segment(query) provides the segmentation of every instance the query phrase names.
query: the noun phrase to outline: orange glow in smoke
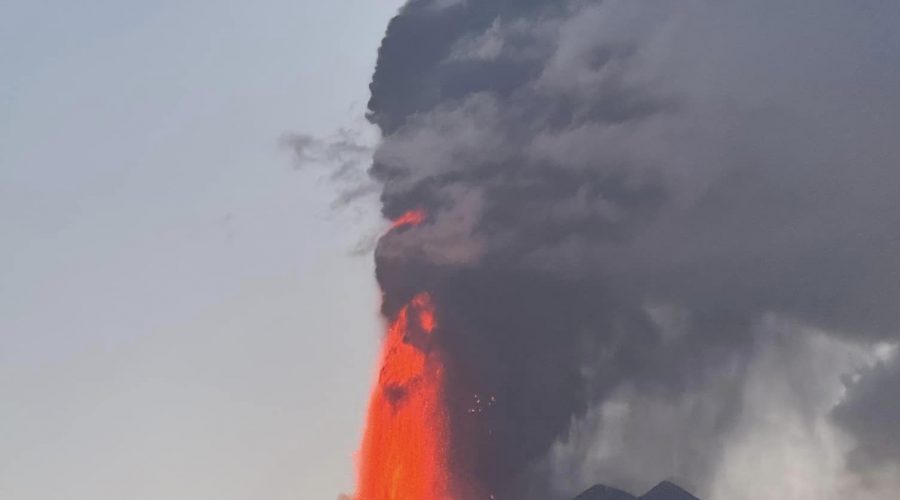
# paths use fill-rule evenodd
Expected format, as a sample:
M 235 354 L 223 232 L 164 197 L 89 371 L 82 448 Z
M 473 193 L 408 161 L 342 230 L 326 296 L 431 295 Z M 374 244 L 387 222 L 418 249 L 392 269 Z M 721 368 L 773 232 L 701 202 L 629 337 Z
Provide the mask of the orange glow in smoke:
M 416 210 L 411 210 L 405 213 L 393 221 L 391 227 L 395 229 L 406 226 L 413 226 L 421 224 L 426 219 L 426 212 L 421 209 L 414 209 Z
M 448 424 L 443 402 L 444 374 L 443 364 L 437 351 L 431 349 L 431 338 L 437 325 L 431 296 L 422 292 L 401 309 L 391 324 L 384 342 L 379 376 L 370 401 L 367 423 L 359 456 L 358 485 L 355 500 L 449 500 L 449 476 L 447 468 Z

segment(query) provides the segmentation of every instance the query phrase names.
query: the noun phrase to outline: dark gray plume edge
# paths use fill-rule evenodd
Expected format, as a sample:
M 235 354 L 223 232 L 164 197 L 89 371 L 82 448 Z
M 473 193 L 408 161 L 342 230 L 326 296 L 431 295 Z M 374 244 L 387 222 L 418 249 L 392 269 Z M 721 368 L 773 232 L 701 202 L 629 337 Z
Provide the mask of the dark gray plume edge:
M 376 245 L 376 270 L 388 316 L 422 289 L 434 294 L 442 324 L 437 337 L 446 356 L 454 468 L 497 499 L 565 498 L 589 476 L 637 490 L 651 477 L 672 477 L 705 495 L 743 411 L 747 375 L 765 345 L 776 345 L 787 358 L 781 369 L 801 388 L 848 375 L 803 373 L 802 333 L 813 327 L 835 341 L 864 348 L 898 341 L 900 282 L 900 98 L 900 2 L 790 1 L 727 2 L 556 0 L 410 0 L 388 26 L 372 81 L 368 117 L 384 134 L 369 173 L 381 186 L 382 213 L 389 219 L 419 207 L 429 213 L 424 225 L 391 231 Z M 900 426 L 898 398 L 878 397 L 900 388 L 896 361 L 848 380 L 848 396 L 835 412 L 835 421 L 859 438 L 856 465 L 900 459 Z M 590 439 L 569 451 L 571 464 L 591 463 L 594 470 L 560 480 L 553 444 L 566 439 L 573 423 L 616 398 L 652 409 L 623 423 L 619 455 L 593 461 Z M 804 415 L 814 406 L 800 389 L 794 403 Z M 672 413 L 666 421 L 654 416 L 660 407 Z

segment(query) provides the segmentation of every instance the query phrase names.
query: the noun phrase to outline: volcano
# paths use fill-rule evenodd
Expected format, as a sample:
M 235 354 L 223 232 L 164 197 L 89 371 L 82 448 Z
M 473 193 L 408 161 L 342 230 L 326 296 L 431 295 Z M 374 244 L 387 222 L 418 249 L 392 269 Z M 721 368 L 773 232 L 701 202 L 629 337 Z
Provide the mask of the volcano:
M 699 500 L 699 499 L 678 486 L 668 481 L 663 481 L 642 496 L 637 497 L 621 490 L 600 484 L 596 485 L 579 495 L 573 500 Z

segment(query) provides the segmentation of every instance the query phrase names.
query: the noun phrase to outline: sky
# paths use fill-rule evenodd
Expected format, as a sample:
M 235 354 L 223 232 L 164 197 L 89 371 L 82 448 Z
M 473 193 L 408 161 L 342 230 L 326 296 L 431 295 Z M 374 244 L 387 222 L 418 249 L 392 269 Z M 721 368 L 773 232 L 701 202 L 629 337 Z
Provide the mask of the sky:
M 0 402 L 0 497 L 10 500 L 75 499 L 331 499 L 353 487 L 353 463 L 381 327 L 371 259 L 352 252 L 360 237 L 382 227 L 377 207 L 359 201 L 352 209 L 333 210 L 334 189 L 315 172 L 298 168 L 278 139 L 291 132 L 326 136 L 341 127 L 360 128 L 378 43 L 399 0 L 158 1 L 62 1 L 0 0 Z

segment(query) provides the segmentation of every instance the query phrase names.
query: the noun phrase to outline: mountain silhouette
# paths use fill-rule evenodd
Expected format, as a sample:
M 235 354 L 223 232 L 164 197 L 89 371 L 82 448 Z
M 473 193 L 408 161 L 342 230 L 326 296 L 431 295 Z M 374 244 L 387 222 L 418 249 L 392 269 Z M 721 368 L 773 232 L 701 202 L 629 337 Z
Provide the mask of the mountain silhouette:
M 673 483 L 664 480 L 639 498 L 621 490 L 600 484 L 594 486 L 576 497 L 572 500 L 699 500 L 699 499 Z
M 599 484 L 589 489 L 576 497 L 574 500 L 636 500 L 637 497 L 618 489 Z

